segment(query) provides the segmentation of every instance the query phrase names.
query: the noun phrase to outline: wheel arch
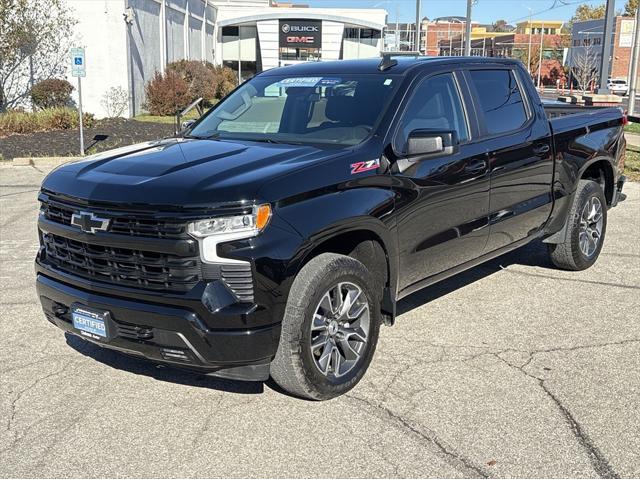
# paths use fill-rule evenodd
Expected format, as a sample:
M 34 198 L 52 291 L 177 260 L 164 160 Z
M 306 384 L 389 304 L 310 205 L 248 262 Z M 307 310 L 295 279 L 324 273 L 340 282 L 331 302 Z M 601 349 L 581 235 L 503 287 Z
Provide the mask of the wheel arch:
M 352 257 L 363 263 L 371 272 L 382 287 L 381 308 L 386 322 L 391 325 L 395 319 L 397 278 L 397 256 L 395 246 L 391 240 L 391 236 L 382 222 L 373 218 L 367 220 L 352 222 L 348 225 L 335 225 L 322 232 L 311 236 L 299 252 L 295 275 L 312 259 L 323 253 L 332 253 L 341 254 Z
M 566 236 L 570 219 L 569 214 L 572 205 L 576 198 L 576 193 L 579 180 L 588 179 L 595 181 L 600 184 L 604 192 L 607 206 L 611 206 L 613 200 L 615 188 L 615 179 L 613 167 L 610 158 L 602 156 L 587 162 L 581 167 L 576 176 L 575 186 L 569 196 L 570 198 L 564 223 L 561 229 L 542 241 L 549 244 L 555 244 L 562 243 L 566 240 Z
M 613 167 L 611 161 L 608 157 L 598 157 L 582 166 L 579 172 L 578 180 L 587 179 L 595 181 L 599 183 L 603 189 L 608 206 L 611 206 L 614 197 L 615 183 L 615 177 Z M 575 190 L 574 188 L 573 196 L 575 196 Z

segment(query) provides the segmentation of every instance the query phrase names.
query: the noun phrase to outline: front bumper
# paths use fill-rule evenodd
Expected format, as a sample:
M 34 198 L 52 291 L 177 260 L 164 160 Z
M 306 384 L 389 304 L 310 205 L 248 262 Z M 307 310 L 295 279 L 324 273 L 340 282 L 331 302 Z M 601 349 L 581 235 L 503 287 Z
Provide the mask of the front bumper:
M 267 380 L 269 373 L 269 365 L 277 349 L 280 335 L 280 324 L 241 329 L 229 329 L 211 330 L 202 318 L 192 309 L 145 301 L 127 299 L 94 292 L 75 287 L 45 275 L 42 269 L 37 268 L 37 292 L 47 319 L 61 329 L 103 347 L 146 358 L 150 360 L 221 377 L 243 380 Z M 73 326 L 71 318 L 71 305 L 78 305 L 109 312 L 108 327 L 111 333 L 107 340 L 93 340 L 81 335 Z M 247 323 L 246 318 L 252 312 L 245 312 L 237 319 L 237 323 Z

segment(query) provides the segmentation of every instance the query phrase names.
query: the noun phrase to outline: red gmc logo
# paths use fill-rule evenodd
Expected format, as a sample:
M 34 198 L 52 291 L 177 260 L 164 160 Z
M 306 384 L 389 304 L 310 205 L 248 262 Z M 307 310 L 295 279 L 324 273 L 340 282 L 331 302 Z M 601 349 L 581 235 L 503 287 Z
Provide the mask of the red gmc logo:
M 314 37 L 308 36 L 288 36 L 286 39 L 287 43 L 314 43 Z

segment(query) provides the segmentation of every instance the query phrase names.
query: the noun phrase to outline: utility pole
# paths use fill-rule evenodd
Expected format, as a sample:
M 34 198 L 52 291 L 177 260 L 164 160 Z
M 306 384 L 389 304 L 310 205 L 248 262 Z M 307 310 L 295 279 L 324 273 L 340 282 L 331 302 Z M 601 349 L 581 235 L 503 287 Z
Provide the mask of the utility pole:
M 467 0 L 466 22 L 465 29 L 465 37 L 466 41 L 464 53 L 466 57 L 471 55 L 471 28 L 472 6 L 473 0 Z
M 615 17 L 615 0 L 607 0 L 606 9 L 604 34 L 600 69 L 599 86 L 597 93 L 602 94 L 609 94 L 610 92 L 607 85 L 610 71 L 611 56 L 612 40 Z
M 628 115 L 634 115 L 635 109 L 636 89 L 638 78 L 637 72 L 640 53 L 640 4 L 639 4 L 635 14 L 634 42 L 633 46 L 631 64 L 631 69 L 629 89 L 629 98 Z
M 421 21 L 420 14 L 421 6 L 421 0 L 416 0 L 416 17 L 415 40 L 415 51 L 420 53 L 420 39 Z

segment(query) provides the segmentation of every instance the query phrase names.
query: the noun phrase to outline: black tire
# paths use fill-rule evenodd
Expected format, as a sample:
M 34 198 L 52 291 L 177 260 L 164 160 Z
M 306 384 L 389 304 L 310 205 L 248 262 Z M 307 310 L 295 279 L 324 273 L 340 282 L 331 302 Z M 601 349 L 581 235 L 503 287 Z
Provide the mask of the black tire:
M 324 253 L 310 260 L 301 270 L 295 279 L 290 291 L 282 324 L 281 336 L 277 353 L 271 364 L 271 376 L 279 386 L 295 396 L 315 400 L 327 400 L 343 394 L 353 388 L 364 375 L 373 357 L 377 343 L 381 321 L 380 302 L 380 292 L 372 275 L 362 263 L 350 257 L 331 253 Z M 311 323 L 317 308 L 325 294 L 334 286 L 347 281 L 357 286 L 366 297 L 369 309 L 367 342 L 362 346 L 359 358 L 351 370 L 343 376 L 336 378 L 331 378 L 323 374 L 317 366 L 311 348 Z
M 563 243 L 549 245 L 548 248 L 551 260 L 555 266 L 562 269 L 575 271 L 584 270 L 592 266 L 596 261 L 600 253 L 605 240 L 607 221 L 607 203 L 601 186 L 597 182 L 589 180 L 580 180 L 575 195 L 573 204 L 570 211 L 565 239 Z M 589 255 L 585 254 L 580 246 L 581 216 L 586 206 L 595 197 L 602 206 L 602 222 L 601 233 L 594 252 Z

